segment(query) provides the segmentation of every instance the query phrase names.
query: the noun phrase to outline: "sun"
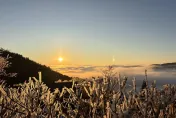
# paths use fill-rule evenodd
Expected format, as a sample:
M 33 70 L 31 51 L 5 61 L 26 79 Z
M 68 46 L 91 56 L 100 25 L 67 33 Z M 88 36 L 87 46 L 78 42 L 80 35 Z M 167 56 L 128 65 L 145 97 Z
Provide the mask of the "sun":
M 63 62 L 63 58 L 61 57 L 59 57 L 58 60 L 59 62 Z

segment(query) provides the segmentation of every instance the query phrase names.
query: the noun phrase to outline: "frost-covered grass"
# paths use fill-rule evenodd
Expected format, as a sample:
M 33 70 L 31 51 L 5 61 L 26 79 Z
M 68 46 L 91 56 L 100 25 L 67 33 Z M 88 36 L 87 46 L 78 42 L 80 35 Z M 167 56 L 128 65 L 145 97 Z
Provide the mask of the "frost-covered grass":
M 146 73 L 146 77 L 143 83 L 141 90 L 136 90 L 136 82 L 135 78 L 133 78 L 131 87 L 127 89 L 127 84 L 128 78 L 114 73 L 113 69 L 114 68 L 110 67 L 103 71 L 103 78 L 94 78 L 91 80 L 77 81 L 73 81 L 73 84 L 71 88 L 64 87 L 62 90 L 56 89 L 52 92 L 42 81 L 42 76 L 40 71 L 38 80 L 34 77 L 30 77 L 28 82 L 19 85 L 15 88 L 11 88 L 5 87 L 5 83 L 1 80 L 0 87 L 0 117 L 5 118 L 68 118 L 131 118 L 172 118 L 176 117 L 176 85 L 167 85 L 163 86 L 163 89 L 157 89 L 155 80 L 152 85 L 148 85 L 147 76 L 147 71 Z
M 133 84 L 130 91 L 127 91 L 126 88 L 127 77 L 121 77 L 120 74 L 117 78 L 112 72 L 110 67 L 104 74 L 104 78 L 93 78 L 92 80 L 79 82 L 73 82 L 72 88 L 64 88 L 60 92 L 57 88 L 53 93 L 42 81 L 41 73 L 39 73 L 39 79 L 34 78 L 30 78 L 28 82 L 21 84 L 16 88 L 6 88 L 2 82 L 0 88 L 0 116 L 4 118 L 8 118 L 12 117 L 17 118 L 24 118 L 26 117 L 31 118 L 35 118 L 39 117 L 46 118 L 71 117 L 76 118 L 112 118 L 127 118 L 131 117 L 138 118 L 156 118 L 160 117 L 162 118 L 166 117 L 168 118 L 172 118 L 176 117 L 175 101 L 176 95 L 176 87 L 173 85 L 165 85 L 161 91 L 156 88 L 155 81 L 151 86 L 147 85 L 147 78 L 145 79 L 145 83 L 140 91 L 136 91 L 135 78 L 133 80 Z

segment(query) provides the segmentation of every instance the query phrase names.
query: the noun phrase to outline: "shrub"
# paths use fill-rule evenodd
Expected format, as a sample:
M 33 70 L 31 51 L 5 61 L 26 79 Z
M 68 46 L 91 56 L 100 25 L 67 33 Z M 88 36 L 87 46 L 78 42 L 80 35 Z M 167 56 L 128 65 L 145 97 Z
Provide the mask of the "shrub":
M 128 79 L 127 77 L 117 76 L 114 72 L 112 67 L 110 67 L 102 73 L 105 75 L 101 78 L 92 78 L 92 80 L 86 80 L 79 82 L 73 81 L 73 84 L 71 88 L 64 87 L 61 92 L 58 88 L 53 93 L 42 81 L 41 73 L 39 71 L 39 80 L 34 77 L 30 77 L 29 81 L 19 85 L 17 88 L 6 88 L 2 82 L 0 88 L 0 116 L 4 118 L 10 118 L 8 117 L 19 118 L 69 118 L 130 118 L 165 118 L 163 117 L 171 118 L 176 117 L 175 101 L 176 97 L 176 89 L 175 85 L 166 85 L 160 90 L 156 88 L 156 82 L 154 81 L 152 85 L 148 85 L 140 90 L 136 90 L 136 82 L 135 77 L 132 81 L 132 86 L 130 90 L 127 90 L 127 85 L 126 83 Z M 147 83 L 147 75 L 145 81 Z

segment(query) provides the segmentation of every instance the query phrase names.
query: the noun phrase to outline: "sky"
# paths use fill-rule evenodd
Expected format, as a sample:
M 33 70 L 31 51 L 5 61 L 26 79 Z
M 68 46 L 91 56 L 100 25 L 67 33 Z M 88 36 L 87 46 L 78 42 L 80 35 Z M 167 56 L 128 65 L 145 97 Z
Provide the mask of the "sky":
M 31 59 L 43 64 L 55 66 L 56 65 L 97 65 L 101 66 L 114 64 L 119 65 L 146 65 L 156 63 L 175 62 L 176 58 L 175 52 L 176 48 L 176 0 L 147 0 L 143 1 L 135 0 L 0 0 L 0 46 L 13 52 L 19 53 Z M 61 56 L 64 59 L 62 64 L 56 59 Z

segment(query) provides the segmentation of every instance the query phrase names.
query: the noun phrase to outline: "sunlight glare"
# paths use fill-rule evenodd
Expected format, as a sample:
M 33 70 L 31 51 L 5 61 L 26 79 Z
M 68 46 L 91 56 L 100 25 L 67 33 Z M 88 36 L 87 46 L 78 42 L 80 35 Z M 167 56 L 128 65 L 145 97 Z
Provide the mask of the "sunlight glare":
M 58 59 L 59 62 L 62 62 L 63 60 L 62 56 L 61 58 L 60 56 Z

